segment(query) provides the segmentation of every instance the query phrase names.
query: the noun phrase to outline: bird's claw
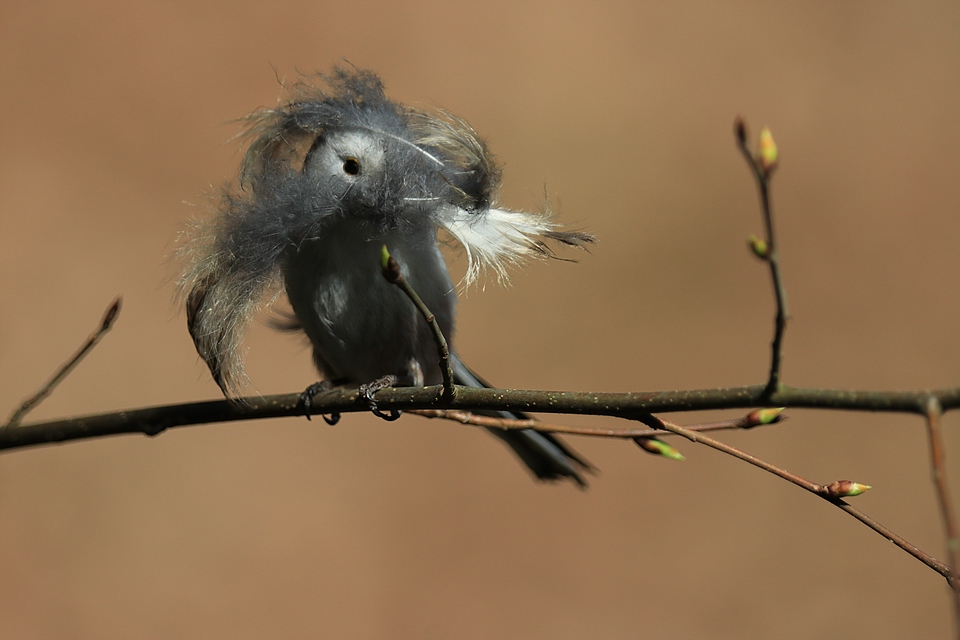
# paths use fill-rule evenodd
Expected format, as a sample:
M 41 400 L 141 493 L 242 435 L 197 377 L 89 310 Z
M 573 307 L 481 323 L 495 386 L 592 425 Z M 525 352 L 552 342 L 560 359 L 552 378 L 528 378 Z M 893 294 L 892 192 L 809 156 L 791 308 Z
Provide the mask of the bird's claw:
M 366 401 L 372 413 L 378 417 L 387 421 L 396 421 L 401 415 L 401 411 L 396 409 L 391 409 L 389 414 L 383 412 L 379 409 L 373 395 L 382 389 L 394 386 L 398 381 L 397 376 L 390 374 L 368 383 L 361 385 L 359 389 L 360 397 Z
M 320 392 L 331 390 L 334 386 L 330 381 L 322 380 L 312 384 L 304 390 L 300 397 L 300 401 L 303 407 L 307 419 L 311 421 L 311 415 L 310 410 L 312 403 L 313 397 Z M 335 412 L 328 416 L 322 413 L 322 417 L 327 424 L 332 426 L 339 422 L 341 414 Z
M 401 411 L 397 409 L 391 409 L 389 414 L 383 413 L 375 404 L 369 408 L 371 408 L 371 412 L 378 417 L 386 421 L 395 421 L 401 417 Z

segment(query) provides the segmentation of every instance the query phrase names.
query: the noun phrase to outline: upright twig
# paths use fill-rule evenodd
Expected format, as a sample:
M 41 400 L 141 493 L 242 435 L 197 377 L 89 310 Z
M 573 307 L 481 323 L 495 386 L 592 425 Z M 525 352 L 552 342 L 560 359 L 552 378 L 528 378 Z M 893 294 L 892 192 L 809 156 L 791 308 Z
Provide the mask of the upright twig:
M 926 421 L 930 450 L 932 476 L 945 529 L 947 558 L 950 568 L 949 582 L 952 589 L 952 599 L 954 607 L 955 637 L 960 638 L 960 582 L 957 571 L 960 566 L 960 534 L 958 534 L 956 516 L 950 499 L 945 466 L 944 448 L 940 426 L 942 409 L 938 400 L 931 396 L 926 405 Z
M 746 125 L 743 119 L 738 117 L 735 124 L 735 130 L 738 146 L 757 180 L 766 238 L 762 241 L 751 239 L 752 247 L 756 255 L 767 262 L 769 266 L 777 307 L 770 369 L 766 389 L 768 395 L 774 393 L 779 386 L 782 357 L 783 340 L 788 317 L 786 294 L 780 271 L 778 245 L 775 234 L 770 197 L 770 182 L 778 161 L 778 151 L 768 128 L 764 128 L 760 135 L 760 148 L 757 154 L 752 153 L 748 147 Z
M 701 435 L 690 432 L 697 440 L 765 469 L 831 502 L 898 546 L 944 575 L 954 592 L 954 598 L 957 633 L 960 639 L 960 595 L 956 578 L 958 537 L 947 494 L 946 481 L 943 474 L 942 453 L 938 424 L 942 408 L 936 397 L 931 395 L 925 406 L 929 428 L 935 481 L 947 532 L 949 560 L 948 568 L 841 500 L 842 495 L 835 492 L 846 490 L 847 481 L 822 487 L 738 451 L 733 448 Z M 750 245 L 755 255 L 768 263 L 777 306 L 770 370 L 764 393 L 767 398 L 779 392 L 783 341 L 788 315 L 786 296 L 779 265 L 779 249 L 775 234 L 770 195 L 770 182 L 778 161 L 778 150 L 769 129 L 765 127 L 761 130 L 757 153 L 752 153 L 748 147 L 746 124 L 739 116 L 735 123 L 735 133 L 738 146 L 756 179 L 765 229 L 765 239 L 750 238 Z
M 0 429 L 15 427 L 19 425 L 25 415 L 51 394 L 55 388 L 96 345 L 107 331 L 111 328 L 120 310 L 122 298 L 118 295 L 106 310 L 97 329 L 89 335 L 86 341 L 34 395 L 23 402 L 13 413 L 6 424 L 0 427 Z
M 389 282 L 399 287 L 412 302 L 430 327 L 438 349 L 439 362 L 443 383 L 442 397 L 447 400 L 452 400 L 456 395 L 456 388 L 450 363 L 450 355 L 448 345 L 435 317 L 406 279 L 402 276 L 399 263 L 390 254 L 385 244 L 381 253 L 381 267 L 384 278 Z

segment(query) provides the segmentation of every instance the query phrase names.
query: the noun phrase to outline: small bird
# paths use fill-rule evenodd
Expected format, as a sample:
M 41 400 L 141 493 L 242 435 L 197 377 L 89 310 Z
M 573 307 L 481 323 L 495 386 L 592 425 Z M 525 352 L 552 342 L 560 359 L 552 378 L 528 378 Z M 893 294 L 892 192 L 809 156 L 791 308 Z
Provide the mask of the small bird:
M 249 143 L 236 182 L 225 187 L 215 216 L 192 223 L 178 252 L 185 265 L 178 286 L 186 307 L 188 327 L 198 352 L 227 398 L 238 397 L 246 383 L 240 346 L 244 332 L 257 308 L 285 292 L 294 313 L 284 328 L 305 333 L 312 345 L 315 363 L 326 384 L 365 385 L 384 379 L 407 387 L 441 383 L 436 344 L 427 323 L 400 290 L 383 279 L 379 260 L 384 245 L 401 266 L 401 272 L 432 311 L 448 343 L 452 345 L 457 294 L 437 242 L 441 229 L 464 248 L 468 263 L 463 285 L 471 286 L 487 268 L 504 280 L 508 267 L 531 257 L 554 257 L 547 240 L 580 247 L 594 240 L 589 234 L 561 230 L 545 215 L 500 209 L 497 200 L 501 172 L 486 145 L 467 122 L 447 112 L 409 108 L 386 98 L 380 78 L 370 71 L 338 68 L 320 84 L 303 80 L 293 88 L 291 98 L 274 109 L 261 109 L 246 118 Z M 593 467 L 554 435 L 530 430 L 490 430 L 508 444 L 537 477 L 548 481 L 566 477 L 585 487 L 582 472 Z M 473 387 L 490 386 L 466 367 L 450 347 L 455 383 Z M 519 413 L 490 412 L 498 417 L 525 418 Z

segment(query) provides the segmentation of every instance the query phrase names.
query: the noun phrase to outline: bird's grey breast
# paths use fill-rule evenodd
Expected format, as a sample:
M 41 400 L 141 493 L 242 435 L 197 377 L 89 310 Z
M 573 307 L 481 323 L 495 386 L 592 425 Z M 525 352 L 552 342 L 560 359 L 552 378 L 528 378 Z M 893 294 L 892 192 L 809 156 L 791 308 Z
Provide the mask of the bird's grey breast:
M 345 379 L 358 383 L 368 382 L 387 374 L 395 374 L 406 384 L 433 384 L 440 379 L 436 349 L 429 329 L 412 304 L 400 290 L 383 280 L 380 267 L 380 250 L 385 244 L 402 266 L 402 271 L 435 315 L 449 341 L 452 336 L 456 295 L 435 239 L 435 231 L 416 234 L 389 234 L 385 237 L 355 219 L 342 218 L 316 238 L 304 242 L 290 258 L 284 273 L 288 298 L 301 325 L 313 344 L 316 361 L 329 379 Z

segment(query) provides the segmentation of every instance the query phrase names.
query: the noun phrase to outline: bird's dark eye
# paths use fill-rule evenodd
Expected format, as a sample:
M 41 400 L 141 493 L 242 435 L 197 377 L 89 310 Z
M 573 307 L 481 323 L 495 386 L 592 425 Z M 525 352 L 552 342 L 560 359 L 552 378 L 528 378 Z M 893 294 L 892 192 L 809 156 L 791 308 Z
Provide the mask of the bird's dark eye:
M 349 157 L 344 160 L 342 167 L 344 172 L 349 175 L 355 176 L 360 174 L 361 169 L 359 161 L 355 158 Z

